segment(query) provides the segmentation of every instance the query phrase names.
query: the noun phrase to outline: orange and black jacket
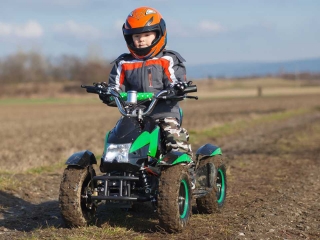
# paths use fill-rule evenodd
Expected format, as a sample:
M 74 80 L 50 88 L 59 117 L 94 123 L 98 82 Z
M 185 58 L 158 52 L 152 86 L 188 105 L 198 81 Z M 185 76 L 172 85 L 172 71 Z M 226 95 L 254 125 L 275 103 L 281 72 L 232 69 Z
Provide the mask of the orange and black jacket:
M 170 84 L 174 84 L 178 81 L 186 81 L 186 71 L 184 63 L 185 61 L 177 52 L 169 50 L 164 50 L 157 55 L 156 57 L 145 60 L 140 60 L 136 59 L 130 54 L 123 54 L 117 58 L 114 62 L 115 63 L 109 77 L 109 84 L 115 85 L 119 89 L 123 91 L 134 90 L 138 92 L 150 92 L 157 93 L 162 90 L 168 88 Z M 177 101 L 167 100 L 168 101 L 159 101 L 150 116 L 156 119 L 167 117 L 175 117 L 180 120 L 179 105 Z

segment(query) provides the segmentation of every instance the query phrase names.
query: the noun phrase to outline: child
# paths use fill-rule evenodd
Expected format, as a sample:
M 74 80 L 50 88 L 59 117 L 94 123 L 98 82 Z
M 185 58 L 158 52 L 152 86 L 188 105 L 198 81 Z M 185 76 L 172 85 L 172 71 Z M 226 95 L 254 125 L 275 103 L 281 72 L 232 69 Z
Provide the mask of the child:
M 156 9 L 148 7 L 139 7 L 131 12 L 127 18 L 122 28 L 124 39 L 131 54 L 122 54 L 114 61 L 114 65 L 109 77 L 109 85 L 113 85 L 119 90 L 125 91 L 132 90 L 139 92 L 151 92 L 156 93 L 173 85 L 179 92 L 180 88 L 186 81 L 186 71 L 183 63 L 185 60 L 176 52 L 165 49 L 167 38 L 166 24 L 160 13 Z M 178 101 L 165 101 L 163 100 L 158 102 L 150 116 L 155 119 L 164 133 L 166 138 L 166 151 L 177 151 L 184 152 L 192 156 L 191 146 L 188 142 L 189 136 L 186 130 L 180 126 L 180 114 Z M 104 102 L 108 103 L 108 100 L 100 97 Z

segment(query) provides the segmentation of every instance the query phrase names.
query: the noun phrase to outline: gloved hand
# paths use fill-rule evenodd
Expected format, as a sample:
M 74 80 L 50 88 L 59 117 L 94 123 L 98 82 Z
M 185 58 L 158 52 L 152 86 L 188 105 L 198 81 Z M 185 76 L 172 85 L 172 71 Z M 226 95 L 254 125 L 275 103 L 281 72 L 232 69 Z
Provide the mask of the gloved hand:
M 184 91 L 185 88 L 188 87 L 188 84 L 184 82 L 178 82 L 172 85 L 173 87 L 176 91 L 176 95 L 181 96 L 185 94 Z
M 111 102 L 110 98 L 111 97 L 104 94 L 99 94 L 100 101 L 101 99 L 103 103 L 107 104 Z
M 105 82 L 97 82 L 99 83 L 94 83 L 92 84 L 96 87 L 107 88 L 108 86 L 109 85 Z
M 110 95 L 100 94 L 99 95 L 100 101 L 101 99 L 103 103 L 107 104 L 107 105 L 112 107 L 116 107 L 116 104 L 114 100 Z

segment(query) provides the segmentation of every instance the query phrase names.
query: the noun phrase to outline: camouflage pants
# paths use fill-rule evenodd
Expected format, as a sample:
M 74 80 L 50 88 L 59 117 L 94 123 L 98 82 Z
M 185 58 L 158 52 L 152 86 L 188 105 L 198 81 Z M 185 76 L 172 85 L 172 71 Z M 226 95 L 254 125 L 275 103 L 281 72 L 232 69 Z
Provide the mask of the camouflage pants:
M 191 145 L 188 143 L 189 139 L 189 135 L 186 129 L 181 127 L 179 123 L 178 119 L 171 117 L 166 117 L 168 118 L 161 119 L 157 119 L 156 121 L 161 129 L 165 137 L 166 148 L 167 152 L 171 151 L 175 151 L 184 152 L 191 156 L 192 158 L 192 154 Z

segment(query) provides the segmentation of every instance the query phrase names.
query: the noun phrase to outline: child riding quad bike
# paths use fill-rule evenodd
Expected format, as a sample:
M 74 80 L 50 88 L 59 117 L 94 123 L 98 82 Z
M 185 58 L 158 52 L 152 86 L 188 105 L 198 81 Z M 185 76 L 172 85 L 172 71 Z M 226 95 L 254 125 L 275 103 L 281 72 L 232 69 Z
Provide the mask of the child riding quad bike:
M 138 93 L 134 91 L 123 92 L 119 93 L 114 87 L 98 83 L 91 86 L 82 86 L 88 93 L 103 94 L 112 98 L 122 116 L 115 127 L 106 134 L 104 150 L 100 165 L 100 171 L 104 174 L 97 176 L 93 166 L 97 161 L 94 154 L 88 150 L 75 153 L 67 160 L 60 188 L 59 201 L 62 215 L 67 226 L 74 227 L 85 226 L 93 222 L 98 205 L 105 204 L 121 208 L 131 208 L 135 202 L 151 202 L 158 214 L 160 226 L 169 232 L 181 232 L 190 220 L 192 208 L 192 199 L 196 198 L 197 208 L 200 213 L 213 213 L 223 207 L 226 198 L 227 184 L 226 168 L 221 157 L 222 152 L 219 147 L 207 143 L 197 150 L 194 162 L 188 154 L 174 151 L 166 152 L 161 130 L 154 120 L 148 116 L 159 100 L 167 99 L 183 100 L 187 98 L 198 99 L 194 96 L 188 96 L 187 93 L 196 92 L 198 88 L 189 81 L 183 95 L 177 95 L 174 89 L 162 90 L 156 94 L 150 93 Z M 145 103 L 151 101 L 147 109 Z

